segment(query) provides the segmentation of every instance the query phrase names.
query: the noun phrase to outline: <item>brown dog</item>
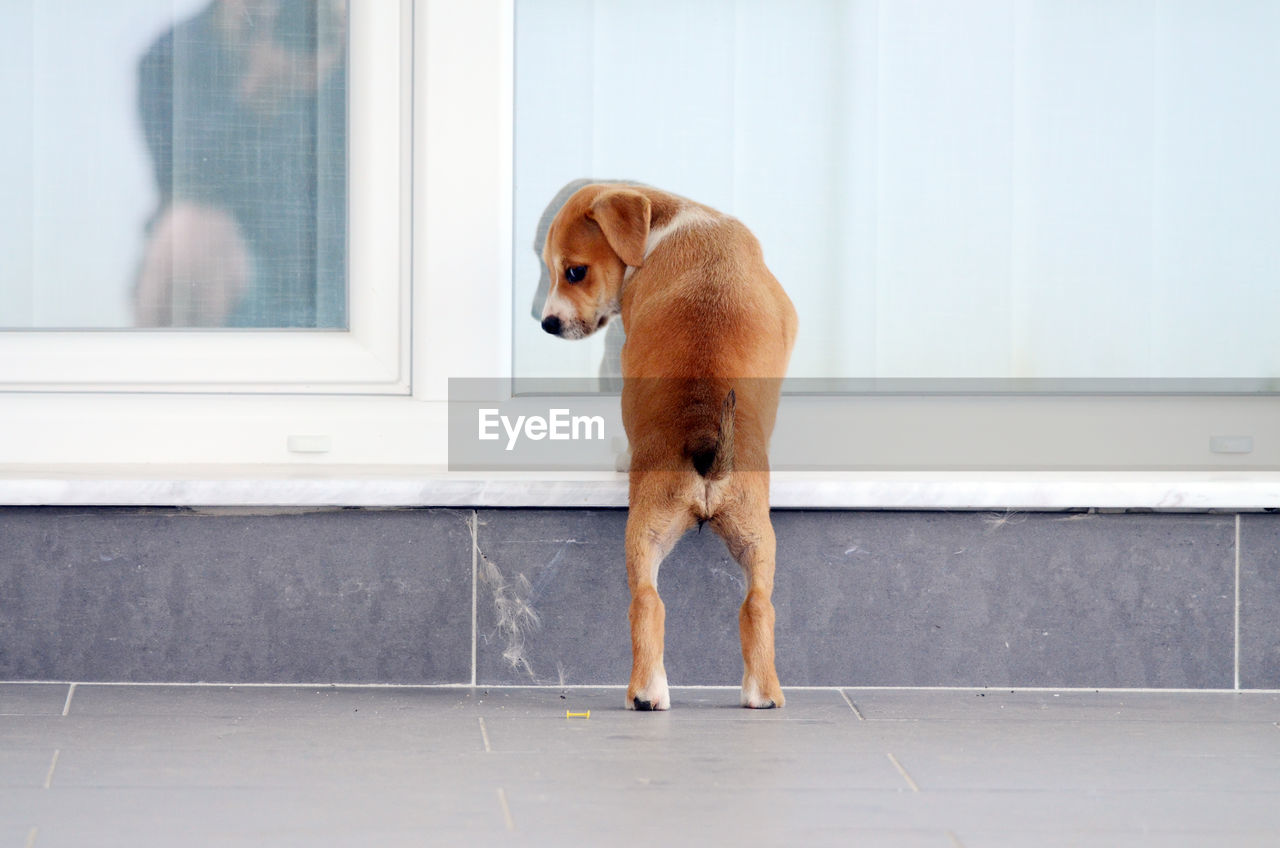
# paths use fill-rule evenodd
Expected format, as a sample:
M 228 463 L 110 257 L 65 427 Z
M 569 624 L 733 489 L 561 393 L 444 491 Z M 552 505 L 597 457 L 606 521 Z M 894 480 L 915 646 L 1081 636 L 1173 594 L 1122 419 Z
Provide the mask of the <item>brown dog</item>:
M 660 564 L 684 532 L 696 523 L 709 522 L 747 574 L 748 587 L 739 618 L 744 668 L 741 703 L 752 708 L 782 707 L 784 700 L 774 666 L 774 610 L 771 602 L 776 544 L 770 519 L 767 444 L 774 425 L 779 393 L 796 333 L 797 317 L 789 298 L 766 267 L 758 241 L 738 220 L 683 198 L 644 186 L 594 183 L 571 195 L 550 226 L 543 255 L 552 280 L 541 323 L 545 331 L 571 340 L 588 336 L 619 314 L 624 324 L 622 415 L 632 451 L 626 545 L 633 665 L 627 693 L 627 708 L 666 710 L 671 705 L 664 664 L 664 606 L 655 587 Z

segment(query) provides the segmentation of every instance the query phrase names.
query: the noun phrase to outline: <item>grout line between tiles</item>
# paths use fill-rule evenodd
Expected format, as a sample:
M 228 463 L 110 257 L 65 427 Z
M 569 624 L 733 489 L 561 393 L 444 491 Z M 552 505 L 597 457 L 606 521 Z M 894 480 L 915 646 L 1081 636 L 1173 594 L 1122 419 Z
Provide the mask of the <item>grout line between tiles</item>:
M 61 715 L 64 717 L 68 717 L 71 706 L 72 700 L 78 684 L 72 681 L 69 686 L 67 695 Z
M 43 784 L 43 788 L 47 790 L 51 789 L 53 779 L 60 755 L 60 749 L 55 749 L 50 765 Z
M 28 832 L 25 844 L 25 848 L 31 848 L 35 845 L 38 832 L 38 827 L 31 827 Z
M 889 752 L 887 756 L 890 761 L 906 782 L 912 791 L 918 793 L 920 790 L 918 785 L 905 769 L 893 753 Z
M 472 547 L 471 556 L 472 571 L 471 602 L 471 670 L 470 685 L 474 687 L 477 681 L 477 651 L 478 640 L 477 607 L 478 555 L 478 511 L 473 509 L 469 521 Z
M 865 718 L 842 688 L 839 691 L 842 697 L 849 706 L 859 721 L 864 721 Z
M 506 829 L 509 831 L 515 831 L 515 824 L 509 806 L 504 789 L 500 787 L 497 790 L 497 794 L 502 813 L 504 818 Z
M 485 753 L 491 753 L 492 751 L 489 737 L 487 731 L 484 719 L 483 717 L 478 717 L 478 721 L 484 749 Z
M 1234 603 L 1234 626 L 1233 649 L 1234 688 L 1237 692 L 1241 688 L 1240 671 L 1241 635 L 1241 588 L 1240 584 L 1241 544 L 1241 514 L 1236 512 L 1235 519 L 1234 568 L 1235 566 L 1234 585 L 1235 594 Z

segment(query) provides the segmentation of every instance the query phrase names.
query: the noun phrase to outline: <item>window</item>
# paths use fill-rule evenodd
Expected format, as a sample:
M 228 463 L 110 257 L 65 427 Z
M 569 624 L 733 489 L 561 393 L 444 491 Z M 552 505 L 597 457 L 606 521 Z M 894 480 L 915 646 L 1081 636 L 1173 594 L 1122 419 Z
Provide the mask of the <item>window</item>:
M 307 0 L 271 3 L 209 2 L 178 4 L 136 0 L 111 7 L 15 3 L 4 10 L 3 30 L 22 34 L 27 60 L 5 77 L 6 101 L 21 104 L 2 132 L 8 180 L 20 189 L 5 198 L 4 255 L 16 257 L 17 278 L 0 306 L 0 326 L 19 328 L 199 327 L 346 328 L 346 17 L 344 4 Z
M 0 271 L 0 387 L 21 391 L 194 391 L 407 393 L 408 387 L 407 189 L 400 191 L 408 160 L 408 6 L 371 3 L 346 4 L 332 0 L 131 0 L 112 6 L 19 2 L 0 11 L 11 44 L 1 84 L 17 112 L 0 132 L 4 183 L 18 188 L 0 201 L 0 252 L 14 259 Z M 348 81 L 360 89 L 348 114 Z
M 587 3 L 565 1 L 516 5 L 515 373 L 527 377 L 586 377 L 609 365 L 617 339 L 568 344 L 542 333 L 528 313 L 539 305 L 536 225 L 561 187 L 579 178 L 635 180 L 685 194 L 737 215 L 753 228 L 801 317 L 790 387 L 799 395 L 838 393 L 844 398 L 792 397 L 773 444 L 781 463 L 799 445 L 792 467 L 843 468 L 1227 466 L 1280 461 L 1265 433 L 1274 421 L 1280 357 L 1272 326 L 1280 308 L 1279 205 L 1280 100 L 1267 82 L 1280 71 L 1280 15 L 1271 4 L 1112 4 L 983 2 Z

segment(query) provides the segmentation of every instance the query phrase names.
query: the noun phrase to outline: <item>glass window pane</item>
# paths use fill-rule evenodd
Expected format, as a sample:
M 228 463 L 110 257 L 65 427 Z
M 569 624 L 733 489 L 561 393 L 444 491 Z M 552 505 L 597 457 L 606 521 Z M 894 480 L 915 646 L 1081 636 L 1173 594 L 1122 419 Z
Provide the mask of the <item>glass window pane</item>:
M 1079 389 L 1275 391 L 1280 384 L 1280 346 L 1273 326 L 1280 311 L 1280 161 L 1273 152 L 1280 147 L 1280 4 L 1194 1 L 1093 3 L 1060 0 L 708 2 L 597 0 L 522 0 L 516 4 L 515 366 L 518 376 L 590 376 L 616 362 L 617 338 L 567 344 L 540 331 L 538 227 L 560 189 L 577 179 L 633 180 L 672 190 L 736 215 L 757 233 L 771 268 L 796 304 L 801 324 L 790 373 L 797 377 L 909 381 L 992 381 L 1015 387 L 1019 379 Z
M 0 183 L 10 188 L 0 198 L 0 326 L 8 329 L 170 327 L 344 328 L 346 324 L 347 21 L 345 0 L 115 0 L 108 4 L 54 0 L 0 3 L 0 99 L 15 106 L 0 129 Z

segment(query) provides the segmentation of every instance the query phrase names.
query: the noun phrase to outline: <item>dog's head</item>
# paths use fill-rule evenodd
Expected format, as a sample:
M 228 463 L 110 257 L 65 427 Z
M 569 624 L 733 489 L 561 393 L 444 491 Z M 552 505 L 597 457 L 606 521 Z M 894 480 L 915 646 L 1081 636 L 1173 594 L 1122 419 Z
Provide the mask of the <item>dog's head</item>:
M 627 267 L 640 267 L 643 262 L 651 217 L 651 202 L 645 195 L 633 188 L 618 185 L 596 184 L 581 188 L 566 201 L 549 228 L 543 254 L 550 276 L 550 287 L 542 315 L 542 327 L 546 332 L 568 339 L 584 338 L 602 327 L 619 312 L 621 291 Z

